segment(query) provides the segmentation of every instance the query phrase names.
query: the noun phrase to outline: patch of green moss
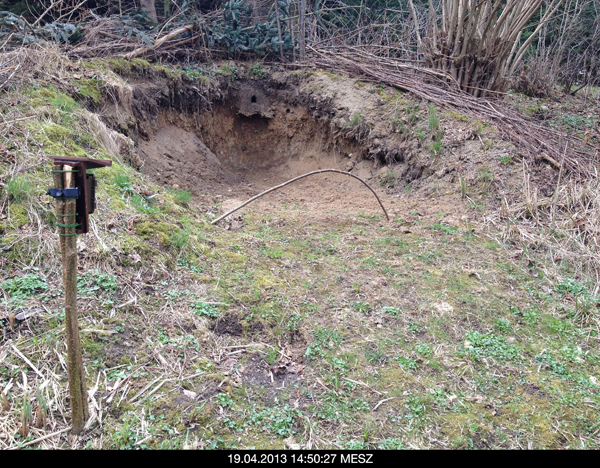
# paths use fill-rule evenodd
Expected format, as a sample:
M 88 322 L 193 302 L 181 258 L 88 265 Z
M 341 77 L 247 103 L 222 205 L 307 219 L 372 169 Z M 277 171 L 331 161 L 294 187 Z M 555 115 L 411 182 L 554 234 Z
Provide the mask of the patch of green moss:
M 42 139 L 48 138 L 52 140 L 57 141 L 65 142 L 72 139 L 73 135 L 72 130 L 64 126 L 60 125 L 51 122 L 42 125 L 41 128 L 43 136 Z
M 377 92 L 380 98 L 386 103 L 401 104 L 407 103 L 403 96 L 401 92 L 394 92 L 390 93 L 386 92 L 385 88 L 377 87 Z
M 333 80 L 337 80 L 341 78 L 342 78 L 342 76 L 331 72 L 327 70 L 321 70 L 322 73 L 328 77 Z
M 224 250 L 225 251 L 223 251 L 219 253 L 222 258 L 226 259 L 232 263 L 242 263 L 246 262 L 247 258 L 246 255 Z
M 466 122 L 470 120 L 467 115 L 454 111 L 447 111 L 442 114 L 445 117 L 462 122 Z
M 122 75 L 141 74 L 145 74 L 151 69 L 152 65 L 147 61 L 143 59 L 136 58 L 132 59 L 127 59 L 123 57 L 114 57 L 116 58 L 107 59 L 106 62 L 107 66 L 116 73 Z
M 81 97 L 90 101 L 95 104 L 99 104 L 103 98 L 102 89 L 102 84 L 100 80 L 96 78 L 85 79 L 75 80 L 71 82 L 78 87 L 78 93 Z
M 44 143 L 44 149 L 47 154 L 59 156 L 76 157 L 89 157 L 86 151 L 78 145 L 74 144 L 69 145 L 65 145 L 47 140 Z
M 134 259 L 128 260 L 128 255 L 136 254 L 140 256 L 142 260 L 150 260 L 158 257 L 162 257 L 161 253 L 146 243 L 140 240 L 138 236 L 128 235 L 123 235 L 121 238 L 121 251 L 123 255 L 119 262 L 126 266 L 135 266 Z
M 179 234 L 182 230 L 176 225 L 161 221 L 151 219 L 138 222 L 135 226 L 138 235 L 144 239 L 155 239 L 162 247 L 167 248 L 173 245 L 172 239 L 175 234 Z
M 274 287 L 280 284 L 281 282 L 279 279 L 269 273 L 260 273 L 256 272 L 254 276 L 254 284 L 263 290 Z
M 17 229 L 30 222 L 29 216 L 26 210 L 22 205 L 13 203 L 8 205 L 8 215 L 7 219 L 0 222 L 0 232 L 6 231 L 10 228 Z
M 115 197 L 111 197 L 109 203 L 111 210 L 112 211 L 117 212 L 122 211 L 127 209 L 127 206 L 124 201 L 119 198 Z
M 98 60 L 93 60 L 95 61 L 82 61 L 77 64 L 83 69 L 100 71 L 105 73 L 108 69 L 106 65 L 107 64 L 102 61 Z
M 23 95 L 29 98 L 28 100 L 31 107 L 40 107 L 50 105 L 66 112 L 70 112 L 78 106 L 75 100 L 70 96 L 51 87 L 32 86 L 24 90 Z
M 169 67 L 162 65 L 152 65 L 152 69 L 162 74 L 166 78 L 173 80 L 180 80 L 186 74 L 182 70 L 175 68 Z
M 99 341 L 95 340 L 90 336 L 82 336 L 82 349 L 86 359 L 92 360 L 101 359 L 105 356 L 103 344 Z

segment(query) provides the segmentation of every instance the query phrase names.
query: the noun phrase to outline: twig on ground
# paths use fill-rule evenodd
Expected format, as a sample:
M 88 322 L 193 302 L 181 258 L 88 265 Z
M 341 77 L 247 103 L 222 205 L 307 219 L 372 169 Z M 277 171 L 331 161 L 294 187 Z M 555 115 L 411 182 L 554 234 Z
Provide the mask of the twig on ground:
M 355 178 L 365 185 L 374 195 L 379 203 L 388 221 L 390 219 L 388 214 L 379 197 L 373 189 L 363 180 L 357 176 L 351 173 L 335 169 L 324 169 L 310 172 L 297 177 L 277 186 L 271 188 L 255 196 L 233 209 L 224 214 L 210 223 L 215 224 L 221 220 L 252 202 L 265 195 L 303 178 L 313 175 L 322 173 L 331 172 L 343 174 Z

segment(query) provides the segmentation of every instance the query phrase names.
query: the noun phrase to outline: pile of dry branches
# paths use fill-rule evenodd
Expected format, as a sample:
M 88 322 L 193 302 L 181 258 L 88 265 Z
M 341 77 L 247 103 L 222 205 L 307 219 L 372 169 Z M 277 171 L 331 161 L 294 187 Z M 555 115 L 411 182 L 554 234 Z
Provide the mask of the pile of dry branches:
M 584 147 L 584 141 L 575 136 L 542 126 L 525 117 L 522 113 L 506 105 L 498 98 L 477 98 L 461 90 L 457 83 L 452 81 L 452 77 L 438 71 L 414 66 L 391 59 L 387 59 L 353 48 L 346 52 L 340 53 L 310 48 L 315 57 L 314 61 L 317 66 L 332 70 L 341 70 L 362 75 L 411 93 L 444 108 L 461 110 L 483 121 L 491 121 L 498 129 L 502 135 L 512 141 L 524 156 L 543 159 L 558 169 L 563 165 L 565 170 L 588 177 L 592 174 L 593 163 L 599 159 L 600 147 Z M 567 142 L 569 146 L 568 154 L 563 151 Z

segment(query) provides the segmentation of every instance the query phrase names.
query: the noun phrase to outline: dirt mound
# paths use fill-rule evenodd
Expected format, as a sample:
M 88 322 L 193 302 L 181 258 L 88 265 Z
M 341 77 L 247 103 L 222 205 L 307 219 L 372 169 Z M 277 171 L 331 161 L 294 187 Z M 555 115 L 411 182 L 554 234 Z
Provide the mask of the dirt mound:
M 163 126 L 159 127 L 149 140 L 140 142 L 138 146 L 138 155 L 144 162 L 143 171 L 162 183 L 170 185 L 187 186 L 198 192 L 205 191 L 207 187 L 213 187 L 221 185 L 235 183 L 234 179 L 228 171 L 224 170 L 219 160 L 212 152 L 198 137 L 195 133 L 187 131 L 182 128 L 167 123 Z

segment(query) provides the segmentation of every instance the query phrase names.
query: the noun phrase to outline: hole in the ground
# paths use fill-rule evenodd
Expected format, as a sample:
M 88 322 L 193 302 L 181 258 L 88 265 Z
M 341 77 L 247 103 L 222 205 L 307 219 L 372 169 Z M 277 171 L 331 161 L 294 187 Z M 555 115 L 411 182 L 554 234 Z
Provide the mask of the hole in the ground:
M 165 184 L 188 188 L 197 194 L 201 193 L 241 198 L 308 172 L 328 168 L 351 171 L 360 177 L 367 179 L 373 175 L 373 161 L 361 159 L 368 149 L 354 139 L 342 137 L 327 117 L 314 118 L 308 105 L 295 98 L 290 101 L 290 91 L 266 90 L 252 83 L 242 84 L 239 89 L 231 91 L 223 103 L 213 103 L 212 111 L 191 115 L 166 109 L 160 112 L 158 119 L 147 123 L 143 129 L 149 138 L 139 143 L 138 152 L 144 163 L 142 171 Z M 374 210 L 378 209 L 359 187 L 360 183 L 349 178 L 329 173 L 298 184 L 294 195 L 294 187 L 286 189 L 285 196 L 290 196 L 289 202 L 316 200 L 326 209 L 332 203 L 349 207 L 355 213 L 358 204 Z

